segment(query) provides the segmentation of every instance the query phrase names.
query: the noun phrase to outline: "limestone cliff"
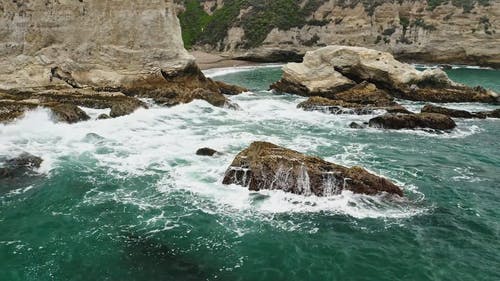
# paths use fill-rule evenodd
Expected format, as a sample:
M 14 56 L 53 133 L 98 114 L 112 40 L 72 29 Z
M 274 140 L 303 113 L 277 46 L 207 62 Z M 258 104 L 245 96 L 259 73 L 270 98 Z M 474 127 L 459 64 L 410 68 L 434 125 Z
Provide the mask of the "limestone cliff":
M 223 1 L 202 1 L 212 15 L 202 20 L 203 32 L 198 33 L 193 43 L 195 48 L 221 51 L 237 56 L 264 60 L 269 57 L 273 60 L 288 57 L 295 61 L 295 56 L 282 50 L 303 54 L 308 50 L 334 44 L 369 47 L 393 53 L 397 58 L 409 61 L 440 63 L 458 63 L 500 67 L 500 0 L 376 0 L 370 1 L 354 0 L 278 0 L 269 2 L 265 1 L 227 0 Z
M 196 65 L 192 56 L 184 49 L 179 21 L 177 17 L 178 7 L 174 0 L 133 0 L 127 1 L 107 0 L 0 0 L 0 110 L 7 120 L 20 116 L 24 110 L 39 106 L 59 108 L 59 103 L 92 107 L 101 108 L 114 107 L 120 114 L 112 114 L 117 116 L 130 113 L 143 104 L 134 97 L 149 97 L 161 104 L 170 105 L 189 102 L 195 99 L 204 99 L 214 105 L 221 106 L 229 104 L 223 93 L 238 93 L 242 88 L 232 87 L 205 77 Z
M 2 0 L 0 4 L 0 78 L 0 88 L 4 89 L 37 86 L 68 85 L 63 79 L 50 79 L 56 76 L 72 75 L 64 78 L 79 86 L 114 87 L 127 85 L 149 75 L 161 75 L 160 70 L 180 69 L 193 61 L 183 47 L 174 2 L 169 0 L 129 1 L 95 0 L 76 1 L 72 0 L 20 0 L 16 1 Z M 50 73 L 55 71 L 56 66 L 59 73 Z

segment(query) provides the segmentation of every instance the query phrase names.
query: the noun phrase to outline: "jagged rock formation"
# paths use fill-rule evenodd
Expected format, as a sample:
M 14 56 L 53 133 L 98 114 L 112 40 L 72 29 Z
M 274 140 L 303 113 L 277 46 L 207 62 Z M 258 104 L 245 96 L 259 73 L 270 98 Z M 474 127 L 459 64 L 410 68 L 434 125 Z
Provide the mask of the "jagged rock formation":
M 203 76 L 194 61 L 183 47 L 179 22 L 176 16 L 177 9 L 173 0 L 157 0 L 151 1 L 139 0 L 127 1 L 93 0 L 79 1 L 25 0 L 11 1 L 1 0 L 0 5 L 0 93 L 18 96 L 25 96 L 42 91 L 73 91 L 116 92 L 119 97 L 124 96 L 150 97 L 170 105 L 180 103 L 189 102 L 195 99 L 205 99 L 218 107 L 229 103 L 222 93 L 243 90 L 215 82 Z M 117 116 L 130 110 L 118 110 Z M 136 98 L 132 103 L 141 104 Z
M 396 61 L 391 54 L 361 47 L 335 46 L 329 46 L 307 53 L 303 63 L 289 63 L 283 69 L 283 75 L 281 80 L 273 84 L 271 88 L 277 91 L 309 96 L 319 96 L 333 98 L 341 95 L 341 93 L 353 88 L 356 84 L 369 82 L 377 86 L 372 91 L 382 90 L 391 95 L 399 98 L 418 101 L 443 102 L 485 102 L 494 103 L 498 102 L 498 94 L 480 87 L 473 88 L 451 81 L 445 73 L 439 69 L 426 70 L 422 72 L 418 71 L 413 66 Z
M 266 142 L 254 142 L 249 147 L 238 154 L 226 172 L 223 180 L 223 184 L 235 184 L 247 187 L 251 190 L 256 191 L 264 189 L 279 190 L 304 195 L 328 196 L 338 194 L 344 190 L 371 195 L 383 192 L 403 196 L 402 190 L 387 179 L 372 174 L 360 167 L 348 168 L 325 161 L 317 157 L 310 156 Z
M 192 5 L 197 0 L 178 0 L 188 6 L 183 23 L 183 29 L 188 42 L 196 48 L 224 52 L 249 59 L 272 61 L 276 58 L 276 54 L 289 54 L 285 58 L 294 58 L 308 50 L 335 44 L 367 47 L 392 53 L 399 59 L 421 62 L 442 63 L 454 63 L 500 67 L 500 54 L 497 50 L 500 43 L 500 0 L 463 0 L 459 1 L 437 0 L 375 0 L 371 1 L 351 0 L 305 0 L 301 1 L 287 0 L 262 1 L 204 0 L 201 6 Z

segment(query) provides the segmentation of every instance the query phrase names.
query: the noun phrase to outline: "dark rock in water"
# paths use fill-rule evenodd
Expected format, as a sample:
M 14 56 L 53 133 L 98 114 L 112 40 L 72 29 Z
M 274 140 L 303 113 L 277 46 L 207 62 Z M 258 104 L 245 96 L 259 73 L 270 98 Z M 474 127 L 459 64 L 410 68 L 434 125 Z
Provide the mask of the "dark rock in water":
M 23 175 L 27 172 L 32 170 L 35 168 L 39 168 L 43 160 L 42 158 L 32 155 L 28 153 L 24 153 L 14 158 L 8 159 L 3 163 L 3 167 L 0 167 L 0 179 L 5 178 L 9 178 Z
M 121 103 L 116 103 L 111 106 L 111 108 L 109 116 L 113 118 L 119 117 L 131 114 L 132 113 L 136 110 L 141 107 L 146 107 L 139 103 L 133 102 L 119 102 Z
M 104 114 L 100 114 L 97 118 L 99 120 L 103 120 L 112 118 L 108 115 L 103 113 Z
M 302 195 L 328 196 L 338 194 L 343 190 L 349 190 L 353 192 L 371 195 L 383 192 L 403 196 L 402 190 L 397 186 L 387 179 L 372 174 L 360 167 L 349 168 L 325 161 L 317 157 L 310 156 L 266 142 L 254 142 L 249 147 L 238 154 L 226 172 L 222 184 L 236 184 L 246 187 L 250 190 L 258 191 L 263 189 L 280 190 Z
M 297 107 L 306 111 L 320 111 L 325 113 L 336 114 L 349 114 L 364 115 L 373 114 L 377 110 L 386 110 L 387 112 L 406 113 L 410 113 L 407 109 L 402 106 L 398 104 L 391 105 L 385 106 L 379 106 L 347 102 L 342 100 L 331 99 L 315 96 L 310 98 L 303 102 L 299 103 Z
M 350 128 L 357 129 L 362 129 L 366 127 L 362 124 L 360 124 L 356 122 L 351 122 L 349 125 Z
M 397 114 L 389 113 L 384 115 L 373 118 L 369 120 L 369 126 L 372 127 L 390 129 L 405 129 L 426 128 L 438 130 L 450 130 L 456 127 L 456 123 L 448 116 L 442 114 L 432 113 L 406 114 Z
M 27 110 L 34 108 L 36 108 L 36 105 L 27 104 L 23 103 L 19 103 L 16 101 L 10 99 L 6 100 L 2 100 L 1 98 L 6 96 L 0 94 L 0 123 L 8 123 L 22 117 Z
M 486 115 L 482 113 L 473 113 L 463 110 L 451 109 L 433 105 L 429 104 L 427 104 L 422 108 L 421 112 L 424 113 L 434 113 L 443 114 L 451 117 L 460 118 L 479 118 L 483 119 L 486 118 Z
M 86 113 L 86 112 L 81 109 L 77 106 L 72 104 L 56 104 L 54 105 L 49 107 L 58 121 L 72 124 L 77 122 L 89 120 L 90 118 Z
M 215 80 L 213 81 L 219 88 L 219 90 L 221 94 L 228 95 L 237 95 L 241 93 L 249 91 L 246 88 L 235 85 L 231 85 L 221 81 L 217 81 Z
M 481 114 L 485 114 L 488 118 L 500 118 L 500 109 L 496 109 L 496 110 L 485 112 L 481 112 Z
M 453 68 L 452 65 L 446 64 L 442 64 L 438 65 L 439 68 L 445 70 L 451 70 Z
M 203 156 L 215 156 L 213 155 L 218 154 L 218 151 L 215 150 L 210 148 L 202 148 L 197 150 L 196 155 Z
M 116 92 L 96 92 L 84 89 L 67 89 L 61 90 L 28 91 L 16 93 L 15 95 L 9 95 L 0 93 L 0 122 L 5 123 L 13 121 L 17 118 L 22 117 L 26 111 L 35 109 L 39 107 L 47 108 L 51 110 L 58 121 L 62 122 L 73 123 L 90 119 L 88 115 L 82 110 L 78 106 L 88 107 L 98 109 L 111 108 L 110 117 L 116 117 L 128 114 L 141 107 L 148 108 L 145 103 L 136 98 L 127 96 L 122 93 Z

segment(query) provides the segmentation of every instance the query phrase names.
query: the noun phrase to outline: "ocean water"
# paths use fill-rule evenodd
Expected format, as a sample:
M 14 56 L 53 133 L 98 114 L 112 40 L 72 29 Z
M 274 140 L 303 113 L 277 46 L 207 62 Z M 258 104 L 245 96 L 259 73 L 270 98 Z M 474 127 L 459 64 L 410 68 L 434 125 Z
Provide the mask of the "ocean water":
M 367 120 L 373 116 L 331 115 L 318 112 L 304 112 L 295 106 L 305 98 L 291 95 L 273 95 L 266 88 L 282 74 L 279 67 L 213 70 L 207 73 L 218 79 L 248 87 L 252 91 L 232 98 L 242 109 L 234 110 L 213 107 L 202 100 L 170 108 L 155 107 L 116 119 L 88 121 L 72 125 L 54 123 L 46 110 L 35 110 L 14 124 L 0 126 L 0 156 L 12 156 L 24 151 L 40 156 L 45 160 L 36 174 L 0 183 L 0 280 L 368 280 L 500 280 L 500 120 L 457 120 L 458 128 L 448 134 L 433 134 L 420 131 L 356 130 L 347 127 L 350 122 Z M 224 171 L 238 152 L 256 140 L 268 141 L 348 166 L 359 165 L 396 182 L 404 189 L 405 198 L 398 200 L 344 193 L 329 198 L 303 197 L 276 191 L 250 192 L 240 186 L 225 186 L 221 184 Z M 454 69 L 447 72 L 454 80 L 470 84 L 480 84 L 500 92 L 500 71 L 481 69 Z M 194 151 L 207 145 L 224 153 L 213 158 L 196 156 Z M 470 110 L 494 109 L 491 105 L 467 103 L 448 106 Z M 402 102 L 413 110 L 418 110 L 424 103 Z M 86 109 L 94 118 L 102 111 Z

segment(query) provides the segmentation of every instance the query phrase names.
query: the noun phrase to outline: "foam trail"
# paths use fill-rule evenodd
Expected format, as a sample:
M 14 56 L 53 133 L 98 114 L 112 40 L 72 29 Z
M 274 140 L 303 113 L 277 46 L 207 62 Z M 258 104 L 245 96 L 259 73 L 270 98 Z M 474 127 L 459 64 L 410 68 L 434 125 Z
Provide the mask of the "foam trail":
M 205 75 L 206 76 L 211 78 L 219 76 L 227 75 L 228 74 L 241 72 L 250 71 L 261 68 L 279 68 L 283 66 L 285 64 L 279 64 L 272 63 L 274 64 L 264 64 L 256 66 L 248 66 L 232 67 L 218 68 L 214 68 L 202 71 Z

